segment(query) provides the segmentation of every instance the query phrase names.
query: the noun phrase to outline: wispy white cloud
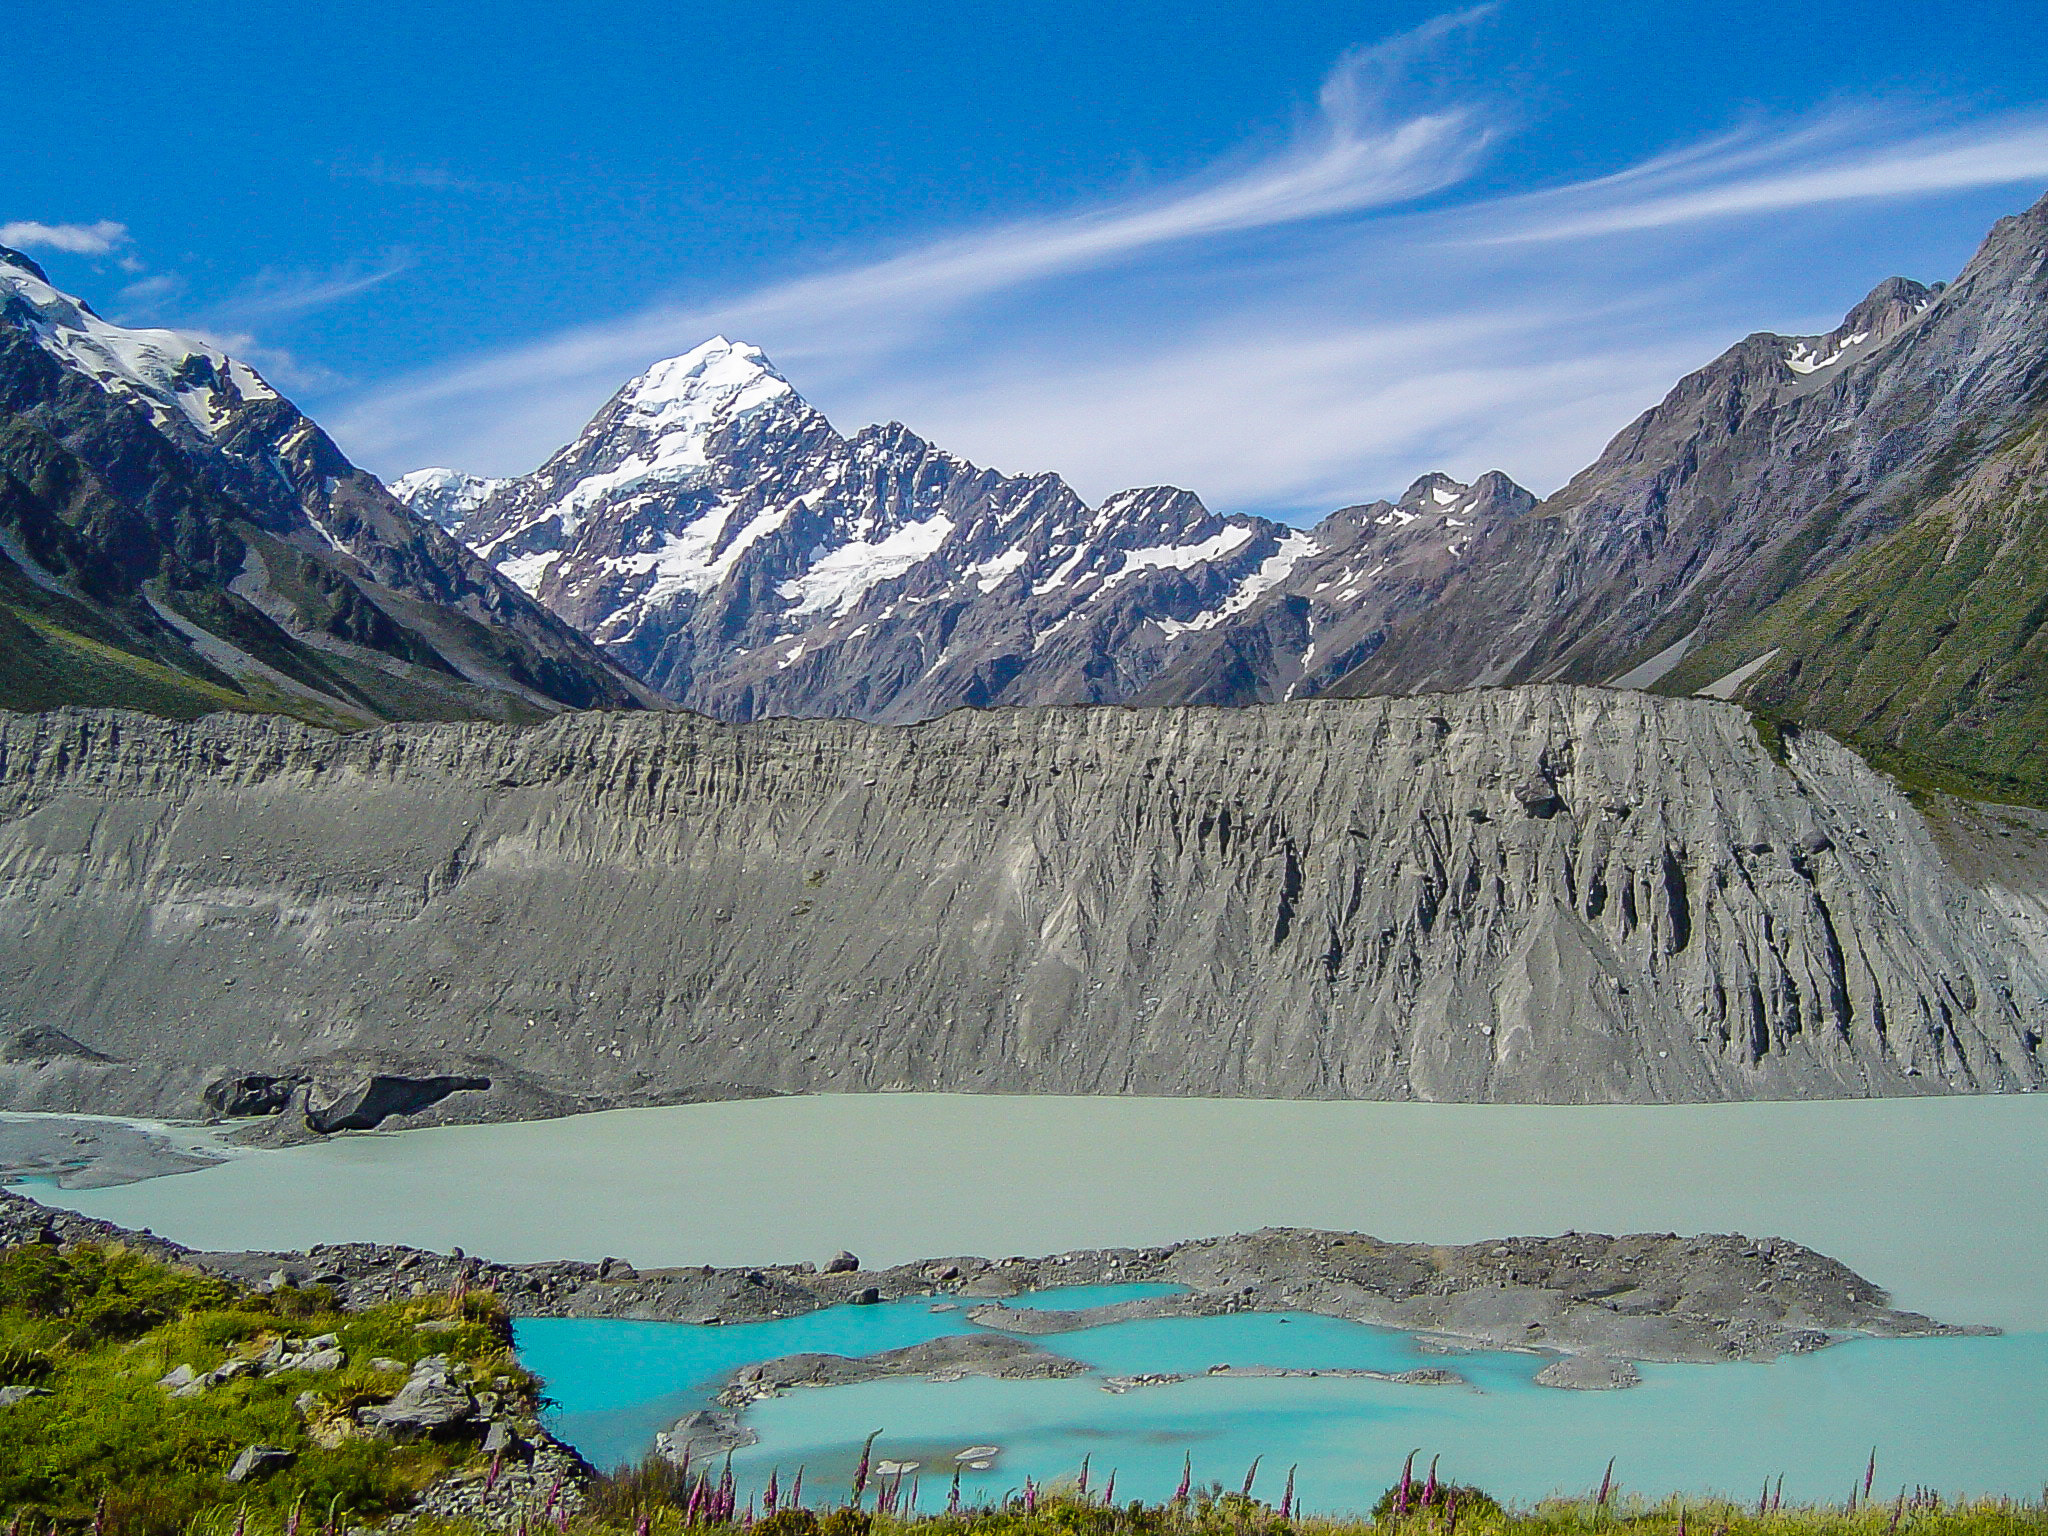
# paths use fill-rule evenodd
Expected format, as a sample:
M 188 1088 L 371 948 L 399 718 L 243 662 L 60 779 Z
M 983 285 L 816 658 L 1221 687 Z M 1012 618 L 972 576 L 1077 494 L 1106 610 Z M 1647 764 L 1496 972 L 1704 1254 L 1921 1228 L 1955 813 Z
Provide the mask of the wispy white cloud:
M 391 162 L 379 155 L 364 161 L 344 161 L 331 164 L 327 170 L 337 179 L 358 181 L 393 189 L 472 193 L 477 192 L 500 193 L 510 190 L 502 184 L 458 175 L 443 166 L 413 165 Z
M 2048 118 L 2008 117 L 1952 129 L 1881 110 L 1822 110 L 1799 122 L 1753 125 L 1606 176 L 1533 194 L 1456 201 L 1437 196 L 1467 180 L 1511 120 L 1510 108 L 1482 96 L 1448 100 L 1428 85 L 1436 52 L 1486 13 L 1465 11 L 1342 62 L 1285 141 L 1176 184 L 1071 211 L 960 233 L 706 302 L 670 302 L 403 378 L 360 394 L 331 415 L 344 446 L 387 473 L 430 462 L 510 474 L 540 462 L 631 374 L 718 331 L 760 343 L 842 426 L 895 417 L 957 452 L 1009 471 L 1057 469 L 1091 497 L 1137 482 L 1186 484 L 1220 507 L 1312 512 L 1396 488 L 1419 471 L 1503 469 L 1541 490 L 1559 483 L 1679 375 L 1757 325 L 1824 319 L 1779 297 L 1792 234 L 1899 200 L 2048 178 Z M 1742 242 L 1697 239 L 1707 220 L 1752 220 Z
M 1215 507 L 1313 514 L 1395 489 L 1428 468 L 1468 479 L 1496 467 L 1537 486 L 1555 485 L 1584 464 L 1609 430 L 1697 362 L 1714 341 L 1697 331 L 1622 341 L 1614 329 L 1587 326 L 1588 311 L 1564 304 L 1310 325 L 1273 320 L 1193 328 L 1170 343 L 1135 355 L 1092 358 L 1076 369 L 1066 359 L 1002 360 L 982 371 L 952 371 L 892 388 L 892 403 L 926 436 L 969 458 L 1018 470 L 1055 469 L 1093 496 L 1137 481 L 1192 486 Z
M 36 221 L 15 221 L 0 223 L 0 244 L 19 249 L 47 249 L 82 255 L 106 255 L 128 242 L 129 235 L 125 225 L 111 220 L 102 220 L 89 224 L 48 224 Z
M 176 273 L 157 273 L 128 284 L 119 290 L 118 297 L 126 308 L 120 317 L 125 324 L 133 311 L 154 309 L 183 289 L 183 281 Z
M 353 261 L 325 270 L 276 271 L 267 268 L 214 305 L 209 313 L 220 322 L 247 325 L 299 316 L 342 302 L 399 276 L 415 264 L 409 254 L 398 250 L 377 258 Z
M 357 403 L 340 418 L 343 431 L 373 457 L 389 457 L 415 440 L 423 411 L 462 421 L 507 442 L 556 415 L 552 401 L 608 390 L 661 353 L 685 349 L 719 327 L 754 335 L 805 335 L 826 328 L 876 349 L 895 346 L 976 300 L 1066 275 L 1115 268 L 1161 248 L 1325 219 L 1410 200 L 1453 184 L 1469 171 L 1497 130 L 1470 105 L 1399 116 L 1389 111 L 1390 84 L 1442 38 L 1488 14 L 1481 7 L 1441 18 L 1390 43 L 1350 54 L 1325 80 L 1315 110 L 1279 150 L 1149 194 L 1049 217 L 1017 221 L 927 243 L 899 254 L 799 278 L 712 305 L 659 305 L 611 324 L 586 327 L 395 385 Z
M 1577 239 L 1864 200 L 1885 199 L 2048 181 L 2048 119 L 2038 114 L 2005 117 L 1943 132 L 1923 132 L 1872 144 L 1871 135 L 1887 135 L 1888 124 L 1866 112 L 1835 112 L 1789 131 L 1749 130 L 1652 160 L 1617 175 L 1499 205 L 1493 211 L 1509 221 L 1489 237 L 1500 240 Z

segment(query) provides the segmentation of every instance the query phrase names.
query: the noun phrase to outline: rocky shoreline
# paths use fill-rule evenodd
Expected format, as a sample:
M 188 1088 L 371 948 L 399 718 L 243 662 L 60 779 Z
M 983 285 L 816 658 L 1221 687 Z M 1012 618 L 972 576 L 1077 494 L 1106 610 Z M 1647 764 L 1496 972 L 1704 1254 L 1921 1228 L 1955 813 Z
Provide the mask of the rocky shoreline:
M 51 1207 L 0 1188 L 0 1251 L 22 1243 L 115 1242 L 258 1289 L 324 1286 L 345 1311 L 464 1288 L 495 1291 L 513 1317 L 619 1318 L 727 1325 L 798 1316 L 827 1307 L 929 1299 L 935 1310 L 958 1310 L 981 1330 L 857 1357 L 805 1352 L 741 1365 L 714 1386 L 715 1403 L 683 1416 L 655 1442 L 672 1459 L 718 1455 L 754 1441 L 743 1419 L 750 1405 L 797 1387 L 842 1385 L 894 1377 L 1064 1380 L 1094 1372 L 1039 1340 L 1122 1321 L 1257 1312 L 1311 1313 L 1406 1331 L 1429 1353 L 1499 1348 L 1553 1357 L 1533 1379 L 1541 1386 L 1574 1391 L 1626 1389 L 1641 1382 L 1636 1362 L 1760 1361 L 1818 1349 L 1850 1337 L 1918 1337 L 1997 1333 L 1890 1308 L 1884 1292 L 1840 1263 L 1782 1238 L 1575 1233 L 1453 1246 L 1390 1243 L 1362 1234 L 1280 1229 L 1134 1249 L 1092 1249 L 1040 1257 L 946 1257 L 869 1271 L 849 1252 L 818 1265 L 640 1270 L 617 1258 L 510 1265 L 466 1255 L 379 1244 L 322 1244 L 302 1252 L 210 1253 Z M 427 1492 L 420 1514 L 465 1513 L 508 1524 L 545 1480 L 552 1500 L 588 1470 L 534 1425 L 523 1425 L 534 1460 L 518 1486 L 500 1490 L 461 1476 Z M 1400 1371 L 1214 1364 L 1202 1376 L 1354 1376 L 1425 1388 L 1470 1386 L 1449 1366 Z M 1008 1307 L 1004 1302 L 1031 1291 L 1137 1283 L 1176 1285 L 1176 1291 L 1083 1308 Z M 1190 1379 L 1184 1373 L 1102 1376 L 1101 1389 L 1117 1393 Z
M 496 1290 L 514 1316 L 608 1318 L 716 1324 L 765 1321 L 833 1307 L 926 1297 L 970 1307 L 967 1318 L 997 1336 L 1023 1340 L 1124 1321 L 1253 1312 L 1306 1312 L 1410 1332 L 1450 1348 L 1498 1348 L 1636 1362 L 1760 1361 L 1818 1349 L 1845 1337 L 1920 1337 L 1995 1332 L 1892 1309 L 1883 1290 L 1836 1261 L 1785 1239 L 1722 1235 L 1570 1233 L 1450 1246 L 1386 1242 L 1366 1235 L 1284 1228 L 1142 1248 L 1091 1249 L 1039 1257 L 953 1256 L 870 1270 L 848 1253 L 821 1265 L 639 1269 L 618 1258 L 517 1264 L 385 1244 L 321 1244 L 303 1252 L 203 1253 L 0 1191 L 0 1247 L 29 1240 L 119 1240 L 249 1285 L 306 1284 L 328 1286 L 345 1308 L 463 1286 Z M 1006 1308 L 1005 1299 L 1067 1285 L 1171 1284 L 1180 1291 L 1077 1310 Z

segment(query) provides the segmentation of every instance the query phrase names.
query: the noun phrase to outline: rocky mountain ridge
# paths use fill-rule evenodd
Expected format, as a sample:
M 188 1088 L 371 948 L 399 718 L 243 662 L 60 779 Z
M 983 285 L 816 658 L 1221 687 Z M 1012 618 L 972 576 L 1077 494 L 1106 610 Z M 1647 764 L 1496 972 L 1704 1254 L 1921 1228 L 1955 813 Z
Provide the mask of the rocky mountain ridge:
M 688 715 L 586 715 L 528 728 L 411 724 L 338 737 L 276 719 L 218 717 L 188 725 L 91 711 L 0 719 L 0 1016 L 70 1041 L 0 1062 L 0 1105 L 188 1115 L 214 1085 L 253 1077 L 485 1079 L 439 1106 L 464 1119 L 743 1093 L 900 1089 L 1547 1102 L 1671 1101 L 2032 1090 L 2048 1075 L 2048 882 L 2040 827 L 2024 820 L 1971 830 L 1967 806 L 1930 821 L 1850 752 L 1816 732 L 1785 739 L 1775 760 L 1737 707 L 1611 690 L 1538 687 L 1250 709 L 964 711 L 912 728 L 785 720 L 735 727 Z
M 1984 796 L 2048 799 L 2048 762 L 2039 751 L 2048 695 L 2041 683 L 2048 501 L 2040 444 L 2048 407 L 2048 197 L 1998 223 L 1956 281 L 1943 286 L 1888 279 L 1824 336 L 1753 335 L 1689 378 L 1613 440 L 1598 461 L 1528 515 L 1492 526 L 1429 603 L 1396 620 L 1382 644 L 1331 691 L 1351 695 L 1543 680 L 1599 682 L 1735 698 L 1836 732 L 1890 765 L 1935 774 Z
M 83 702 L 120 703 L 183 716 L 224 708 L 279 710 L 330 725 L 355 726 L 389 718 L 536 718 L 568 708 L 637 708 L 660 702 L 465 548 L 398 502 L 246 364 L 191 335 L 115 326 L 52 285 L 29 258 L 0 248 L 0 703 L 24 709 Z
M 537 477 L 485 484 L 438 470 L 405 482 L 410 494 L 677 697 L 722 718 L 818 713 L 903 721 L 986 703 L 1241 704 L 1560 680 L 1723 696 L 1834 732 L 1888 767 L 1981 797 L 2048 805 L 2047 693 L 2048 487 L 2041 449 L 2048 411 L 2048 200 L 1997 225 L 1953 284 L 1886 279 L 1823 335 L 1753 334 L 1680 382 L 1563 489 L 1539 504 L 1497 473 L 1466 487 L 1427 475 L 1396 502 L 1342 510 L 1306 532 L 1243 518 L 1213 518 L 1185 491 L 1127 492 L 1091 512 L 1051 476 L 1020 482 L 974 470 L 891 426 L 840 440 L 751 349 L 716 342 L 635 382 Z M 632 421 L 689 419 L 674 452 Z
M 1202 656 L 1215 635 L 1255 620 L 1286 657 L 1256 697 L 1284 697 L 1336 676 L 1370 644 L 1370 624 L 1310 595 L 1369 582 L 1366 571 L 1420 565 L 1428 582 L 1459 561 L 1474 524 L 1530 499 L 1498 474 L 1472 489 L 1435 475 L 1418 482 L 1399 503 L 1347 509 L 1310 533 L 1257 517 L 1214 515 L 1191 493 L 1162 486 L 1121 492 L 1091 509 L 1057 475 L 1008 476 L 975 467 L 892 423 L 841 437 L 753 347 L 716 338 L 631 380 L 572 443 L 530 476 L 493 482 L 438 468 L 402 476 L 392 488 L 674 700 L 722 719 L 830 715 L 900 723 L 967 706 L 1118 702 L 1159 693 L 1205 698 Z

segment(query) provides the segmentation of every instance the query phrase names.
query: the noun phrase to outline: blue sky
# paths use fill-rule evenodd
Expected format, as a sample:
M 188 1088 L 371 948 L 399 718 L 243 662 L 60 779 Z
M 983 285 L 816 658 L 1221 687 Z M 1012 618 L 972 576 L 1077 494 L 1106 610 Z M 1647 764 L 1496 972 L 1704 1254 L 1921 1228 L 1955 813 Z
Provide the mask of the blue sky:
M 1883 276 L 1952 277 L 1992 221 L 2048 189 L 2048 39 L 2036 0 L 1954 4 L 1508 1 L 1463 12 L 1425 3 L 754 3 L 162 5 L 28 0 L 0 76 L 0 223 L 66 286 L 126 323 L 175 325 L 226 340 L 317 415 L 359 461 L 386 475 L 431 462 L 507 474 L 541 461 L 627 376 L 718 331 L 757 343 L 843 430 L 894 417 L 962 455 L 1013 472 L 1057 469 L 1093 498 L 1131 483 L 1182 483 L 1218 507 L 1310 516 L 1440 468 L 1465 478 L 1497 466 L 1540 491 L 1555 487 L 1679 375 L 1750 330 L 1820 331 Z

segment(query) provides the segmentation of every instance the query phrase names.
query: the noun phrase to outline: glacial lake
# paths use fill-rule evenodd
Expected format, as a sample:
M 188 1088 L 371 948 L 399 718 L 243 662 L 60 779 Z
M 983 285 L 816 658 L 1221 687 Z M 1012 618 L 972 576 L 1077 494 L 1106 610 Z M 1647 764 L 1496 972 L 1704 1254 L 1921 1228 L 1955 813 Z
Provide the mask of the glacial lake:
M 1876 1444 L 1882 1486 L 1922 1481 L 1956 1491 L 2037 1494 L 2048 1474 L 2048 1096 L 1682 1106 L 1564 1107 L 880 1095 L 795 1098 L 616 1112 L 525 1124 L 405 1131 L 239 1155 L 200 1171 L 97 1191 L 31 1187 L 37 1198 L 208 1248 L 299 1247 L 318 1241 L 400 1241 L 515 1260 L 618 1255 L 640 1265 L 816 1261 L 845 1246 L 875 1267 L 926 1256 L 1036 1254 L 1297 1224 L 1442 1243 L 1559 1230 L 1732 1232 L 1789 1237 L 1845 1261 L 1917 1311 L 2011 1329 L 2006 1338 L 1856 1342 L 1770 1365 L 1648 1366 L 1636 1390 L 1582 1395 L 1531 1386 L 1540 1357 L 1496 1353 L 1423 1358 L 1405 1337 L 1325 1319 L 1250 1317 L 1123 1324 L 1040 1341 L 1112 1374 L 1205 1369 L 1210 1364 L 1451 1364 L 1480 1390 L 1336 1379 L 1206 1378 L 1112 1394 L 1093 1376 L 1059 1382 L 905 1381 L 794 1391 L 748 1412 L 762 1443 L 737 1459 L 753 1475 L 802 1465 L 831 1484 L 869 1430 L 943 1484 L 957 1450 L 992 1443 L 1001 1454 L 963 1486 L 986 1494 L 1072 1472 L 1086 1453 L 1135 1497 L 1170 1493 L 1185 1453 L 1201 1478 L 1237 1485 L 1254 1454 L 1277 1479 L 1292 1460 L 1312 1507 L 1354 1507 L 1384 1486 L 1409 1448 L 1444 1453 L 1444 1471 L 1518 1499 L 1593 1485 L 1610 1455 L 1624 1484 L 1648 1493 L 1719 1488 L 1739 1494 L 1784 1471 L 1788 1497 L 1840 1498 Z M 603 1460 L 635 1453 L 743 1348 L 748 1359 L 813 1347 L 851 1353 L 876 1328 L 964 1329 L 962 1317 L 906 1303 L 740 1327 L 535 1320 L 520 1324 L 521 1348 L 552 1387 L 564 1433 Z

